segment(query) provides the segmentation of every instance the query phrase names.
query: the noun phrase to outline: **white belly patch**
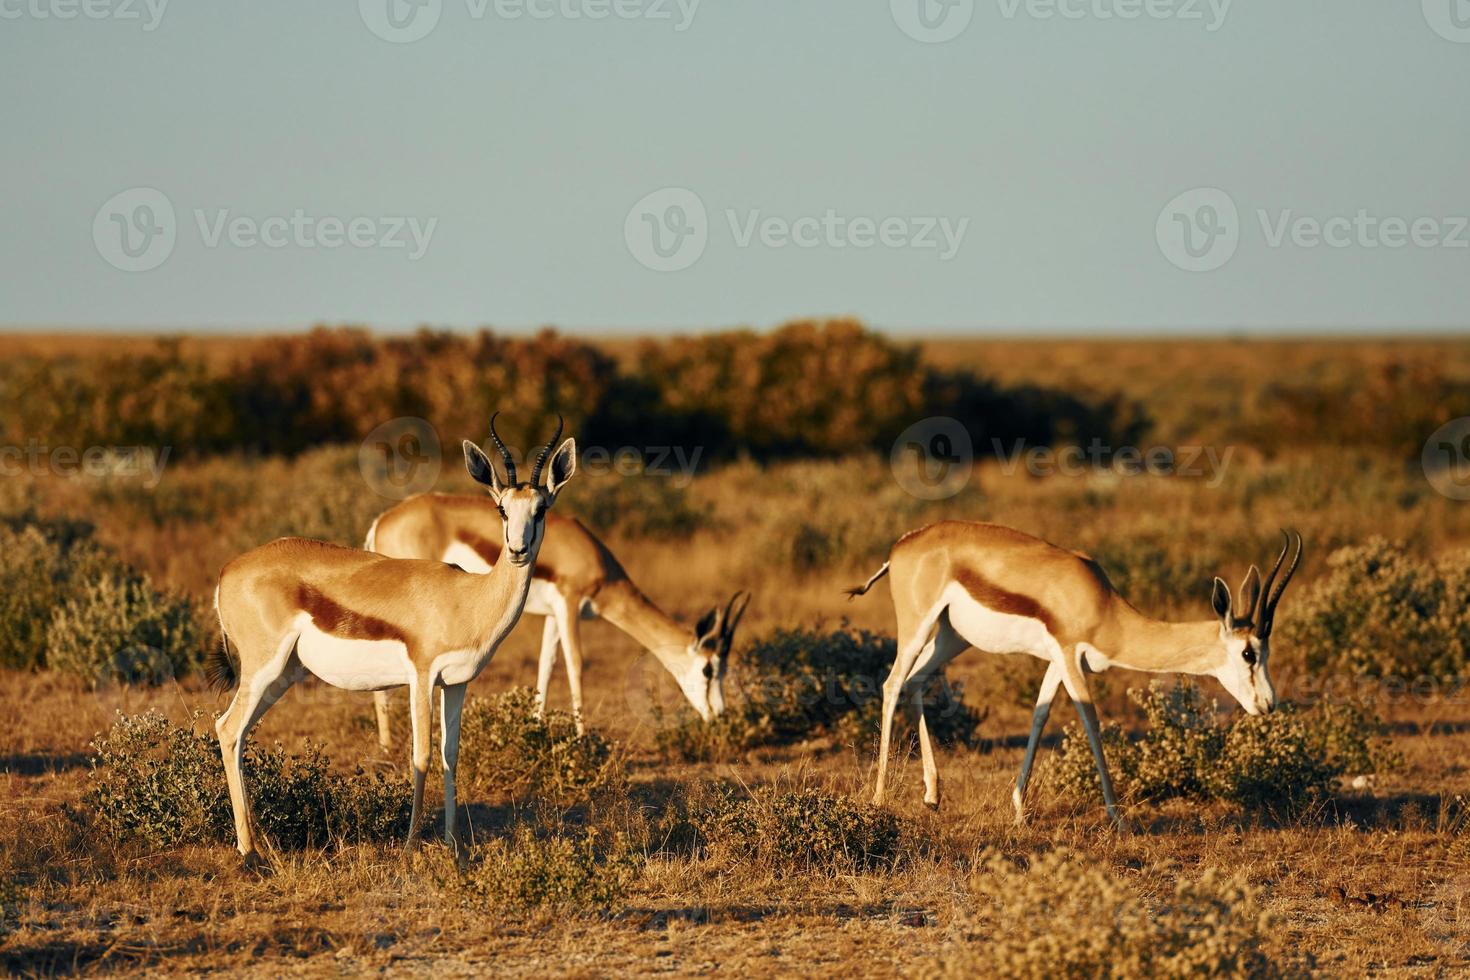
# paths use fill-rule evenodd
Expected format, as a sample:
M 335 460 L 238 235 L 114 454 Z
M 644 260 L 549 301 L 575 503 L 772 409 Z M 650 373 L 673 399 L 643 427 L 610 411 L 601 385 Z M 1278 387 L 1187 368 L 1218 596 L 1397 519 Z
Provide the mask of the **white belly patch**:
M 305 668 L 326 683 L 342 689 L 360 691 L 379 690 L 407 684 L 414 676 L 404 643 L 394 640 L 371 640 L 343 638 L 326 633 L 319 629 L 307 614 L 302 613 L 295 622 L 300 634 L 296 647 L 298 657 Z
M 951 625 L 970 644 L 980 651 L 1007 654 L 1025 654 L 1050 661 L 1060 653 L 1059 645 L 1041 621 L 1034 618 L 996 611 L 979 603 L 959 585 L 952 585 L 945 593 Z

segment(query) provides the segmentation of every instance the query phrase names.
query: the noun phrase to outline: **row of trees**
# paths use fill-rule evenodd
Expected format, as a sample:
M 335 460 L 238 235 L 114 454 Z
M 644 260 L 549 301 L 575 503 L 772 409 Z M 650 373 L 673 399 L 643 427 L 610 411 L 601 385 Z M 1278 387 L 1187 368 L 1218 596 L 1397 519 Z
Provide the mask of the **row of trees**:
M 169 445 L 175 458 L 229 452 L 292 454 L 321 444 L 359 441 L 383 421 L 400 416 L 425 417 L 445 436 L 483 438 L 490 412 L 503 411 L 514 432 L 533 439 L 563 414 L 574 432 L 589 445 L 700 446 L 705 459 L 834 455 L 888 446 L 905 427 L 926 416 L 947 415 L 963 420 L 983 451 L 993 438 L 1043 443 L 1097 436 L 1118 445 L 1140 436 L 1147 424 L 1133 405 L 1032 387 L 1005 388 L 967 371 L 940 371 L 922 362 L 917 347 L 897 344 L 851 320 L 796 322 L 769 333 L 736 331 L 642 343 L 624 368 L 603 348 L 547 330 L 531 338 L 421 331 L 410 336 L 377 338 L 363 329 L 325 329 L 245 343 L 229 363 L 212 363 L 169 341 L 146 353 L 23 359 L 0 368 L 0 433 L 6 445 Z

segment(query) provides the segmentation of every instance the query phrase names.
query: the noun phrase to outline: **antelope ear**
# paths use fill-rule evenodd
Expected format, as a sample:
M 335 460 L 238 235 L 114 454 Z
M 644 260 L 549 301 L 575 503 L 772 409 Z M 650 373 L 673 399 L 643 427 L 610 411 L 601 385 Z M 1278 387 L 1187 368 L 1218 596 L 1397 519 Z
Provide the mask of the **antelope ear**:
M 1234 614 L 1235 619 L 1242 622 L 1250 622 L 1254 625 L 1259 625 L 1255 620 L 1257 607 L 1262 588 L 1261 577 L 1257 567 L 1253 564 L 1249 569 L 1239 589 Z
M 463 448 L 468 472 L 476 481 L 490 488 L 492 495 L 498 498 L 505 488 L 489 457 L 475 444 L 469 440 L 463 440 Z
M 1228 585 L 1218 576 L 1214 579 L 1212 595 L 1212 606 L 1214 611 L 1224 627 L 1229 630 L 1232 626 L 1231 615 L 1231 595 Z
M 713 607 L 704 614 L 697 623 L 694 630 L 697 641 L 701 641 L 715 633 L 719 626 L 721 615 L 718 607 Z
M 551 460 L 548 475 L 546 479 L 548 491 L 554 499 L 576 470 L 576 447 L 574 438 L 568 438 L 557 451 Z

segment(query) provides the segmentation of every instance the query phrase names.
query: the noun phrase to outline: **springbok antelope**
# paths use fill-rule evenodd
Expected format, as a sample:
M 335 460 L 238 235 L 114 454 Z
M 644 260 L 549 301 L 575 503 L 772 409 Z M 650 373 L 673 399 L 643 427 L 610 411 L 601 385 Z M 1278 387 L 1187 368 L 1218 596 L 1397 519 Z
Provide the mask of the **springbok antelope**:
M 229 645 L 238 651 L 238 687 L 228 709 L 216 723 L 235 820 L 239 849 L 249 866 L 259 862 L 249 801 L 242 779 L 241 761 L 248 731 L 285 691 L 309 672 L 334 687 L 372 692 L 407 685 L 411 697 L 413 798 L 408 846 L 419 832 L 430 743 L 431 696 L 440 692 L 446 840 L 455 849 L 455 783 L 461 711 L 468 683 L 480 674 L 523 611 L 543 536 L 545 514 L 575 470 L 575 441 L 568 438 L 552 457 L 544 488 L 539 478 L 561 430 L 561 424 L 538 458 L 529 482 L 517 483 L 510 455 L 504 455 L 507 479 L 503 482 L 485 453 L 467 439 L 463 445 L 467 468 L 505 514 L 503 537 L 507 558 L 486 575 L 473 575 L 439 562 L 398 559 L 300 538 L 282 538 L 235 558 L 222 569 L 214 601 L 225 641 L 215 665 L 217 678 L 229 682 Z
M 612 552 L 574 517 L 549 515 L 524 612 L 544 617 L 537 680 L 536 710 L 543 712 L 559 645 L 562 649 L 577 732 L 584 732 L 582 674 L 584 660 L 580 620 L 602 617 L 646 648 L 674 678 L 691 706 L 706 722 L 724 711 L 723 689 L 734 632 L 750 599 L 738 591 L 723 608 L 713 606 L 690 630 L 667 615 L 636 587 Z M 487 573 L 498 564 L 504 508 L 478 497 L 431 493 L 414 496 L 380 514 L 368 531 L 364 548 L 390 557 L 429 559 L 454 564 L 470 572 Z M 392 747 L 388 691 L 378 691 L 375 700 L 380 745 L 387 751 Z M 498 449 L 510 456 L 492 431 Z
M 1034 711 L 1029 739 L 1012 798 L 1018 823 L 1024 820 L 1024 796 L 1036 749 L 1059 684 L 1065 687 L 1079 714 L 1098 769 L 1108 817 L 1122 827 L 1085 674 L 1115 668 L 1215 676 L 1250 715 L 1272 711 L 1277 700 L 1268 673 L 1269 641 L 1277 606 L 1302 557 L 1302 536 L 1295 535 L 1295 555 L 1279 584 L 1274 584 L 1293 542 L 1290 534 L 1264 585 L 1254 564 L 1247 572 L 1233 606 L 1228 585 L 1216 576 L 1211 597 L 1215 619 L 1181 623 L 1160 622 L 1141 613 L 1116 591 L 1099 565 L 1081 553 L 1065 550 L 1019 531 L 989 523 L 947 521 L 911 532 L 895 542 L 888 561 L 863 585 L 848 591 L 851 597 L 863 595 L 880 579 L 889 574 L 897 623 L 898 655 L 883 688 L 882 726 L 875 802 L 882 802 L 895 708 L 901 700 L 912 698 L 916 710 L 927 806 L 939 806 L 938 774 L 921 700 L 927 677 L 971 646 L 986 652 L 1029 654 L 1049 662 Z

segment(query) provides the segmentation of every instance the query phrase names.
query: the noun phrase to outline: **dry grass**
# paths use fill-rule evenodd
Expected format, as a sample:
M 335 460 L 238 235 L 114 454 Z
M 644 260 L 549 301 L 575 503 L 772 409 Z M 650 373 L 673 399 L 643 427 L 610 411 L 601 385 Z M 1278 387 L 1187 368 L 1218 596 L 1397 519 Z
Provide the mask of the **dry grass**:
M 619 745 L 628 785 L 618 807 L 545 813 L 521 802 L 461 792 L 472 833 L 482 848 L 563 821 L 571 831 L 620 827 L 639 850 L 639 869 L 607 909 L 523 908 L 471 900 L 446 884 L 446 854 L 434 839 L 405 861 L 397 846 L 345 842 L 279 853 L 267 877 L 242 874 L 232 848 L 210 845 L 154 851 L 106 843 L 77 815 L 88 784 L 88 743 L 118 711 L 160 710 L 180 725 L 225 705 L 193 679 L 150 690 L 88 687 L 58 674 L 0 673 L 0 853 L 0 962 L 13 973 L 231 970 L 249 974 L 470 973 L 602 975 L 625 972 L 858 974 L 939 973 L 961 963 L 994 963 L 982 944 L 1007 867 L 1032 867 L 1018 887 L 1036 896 L 1125 896 L 1138 923 L 1169 909 L 1179 881 L 1197 882 L 1219 868 L 1272 920 L 1266 948 L 1280 966 L 1332 975 L 1452 976 L 1470 968 L 1470 815 L 1470 701 L 1398 699 L 1378 706 L 1403 765 L 1338 792 L 1303 821 L 1275 821 L 1216 802 L 1133 804 L 1134 835 L 1113 833 L 1097 805 L 1076 806 L 1061 796 L 1050 764 L 1038 767 L 1031 824 L 1012 826 L 1009 795 L 1028 723 L 1034 667 L 969 653 L 953 666 L 971 704 L 990 704 L 979 748 L 942 750 L 943 810 L 923 809 L 917 758 L 899 759 L 891 808 L 907 832 L 897 860 L 867 867 L 790 869 L 705 848 L 677 817 L 712 784 L 866 800 L 875 762 L 870 741 L 823 735 L 795 745 L 761 746 L 722 763 L 671 763 L 656 749 L 652 706 L 637 681 L 647 663 L 631 640 L 599 621 L 585 626 L 589 721 Z M 1470 543 L 1470 509 L 1433 494 L 1414 468 L 1367 453 L 1321 450 L 1264 458 L 1245 450 L 1221 483 L 1102 474 L 1034 479 L 987 463 L 960 497 L 928 505 L 897 494 L 885 458 L 725 468 L 680 491 L 702 519 L 690 534 L 642 538 L 640 528 L 612 523 L 607 539 L 645 590 L 686 621 L 737 587 L 757 594 L 740 632 L 746 641 L 779 628 L 852 626 L 892 634 L 886 586 L 849 605 L 839 591 L 870 574 L 896 529 L 947 516 L 998 519 L 1097 554 L 1152 612 L 1205 616 L 1209 569 L 1236 580 L 1249 562 L 1267 559 L 1276 526 L 1298 525 L 1310 544 L 1302 584 L 1323 576 L 1328 550 L 1383 534 L 1428 560 Z M 323 451 L 298 462 L 218 460 L 173 467 L 155 495 L 122 485 L 59 479 L 0 486 L 0 505 L 92 517 L 101 539 L 163 586 L 204 597 L 219 566 L 293 506 L 322 533 L 351 538 L 380 503 L 359 481 L 352 449 Z M 1164 360 L 1155 344 L 940 342 L 929 356 L 968 359 L 1009 381 L 1059 382 L 1095 367 L 1107 385 L 1174 393 L 1167 425 L 1198 433 L 1208 426 L 1180 421 L 1210 399 L 1184 390 L 1221 391 L 1238 371 L 1286 372 L 1335 357 L 1369 361 L 1387 356 L 1374 344 L 1334 350 L 1329 344 L 1184 346 Z M 308 738 L 344 773 L 360 765 L 406 779 L 404 758 L 379 755 L 369 699 L 306 683 L 295 688 L 258 726 L 256 741 L 296 752 Z M 473 688 L 485 698 L 530 682 L 540 623 L 522 624 Z M 1124 689 L 1146 683 L 1138 674 L 1102 677 L 1102 715 L 1136 730 L 1142 721 Z M 835 541 L 812 562 L 787 559 L 795 510 L 816 530 L 839 528 Z M 581 474 L 564 503 L 592 508 L 617 479 Z M 1306 687 L 1299 657 L 1277 650 L 1277 687 L 1287 698 Z M 1462 371 L 1466 351 L 1426 342 L 1403 349 Z M 1198 386 L 1182 386 L 1168 368 L 1216 366 Z M 1043 857 L 1064 847 L 1084 863 L 1089 884 L 1077 886 L 1078 864 Z M 1042 757 L 1051 759 L 1067 716 L 1058 714 Z M 564 680 L 557 672 L 550 703 L 566 707 Z M 466 489 L 454 467 L 446 467 L 445 487 Z

